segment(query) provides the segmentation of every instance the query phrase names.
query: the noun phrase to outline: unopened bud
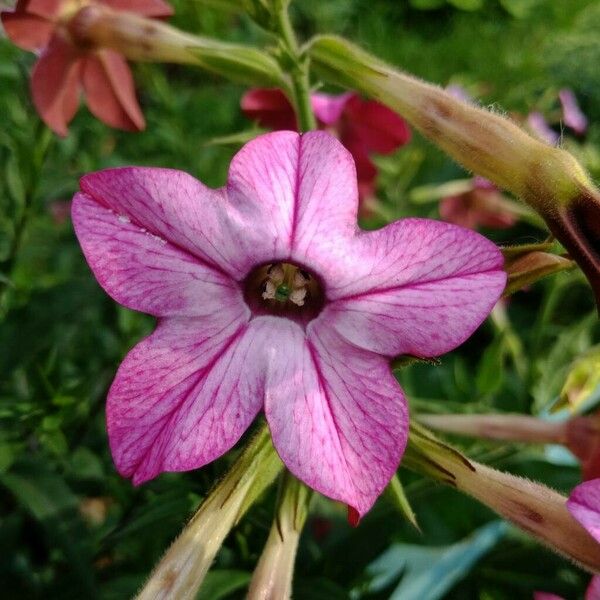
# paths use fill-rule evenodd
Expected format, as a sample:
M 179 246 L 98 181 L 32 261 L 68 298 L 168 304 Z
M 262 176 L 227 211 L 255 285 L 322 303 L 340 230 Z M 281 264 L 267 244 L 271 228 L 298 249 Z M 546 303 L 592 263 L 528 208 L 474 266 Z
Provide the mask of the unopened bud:
M 594 186 L 583 168 L 571 154 L 534 138 L 505 116 L 481 108 L 457 98 L 441 88 L 422 81 L 398 71 L 353 44 L 334 36 L 318 36 L 310 43 L 309 50 L 314 66 L 324 79 L 362 92 L 376 98 L 397 111 L 414 126 L 462 165 L 523 199 L 543 217 L 549 228 L 577 262 L 588 278 L 600 303 L 600 193 Z
M 539 249 L 531 246 L 522 246 L 506 247 L 502 249 L 505 260 L 504 268 L 508 275 L 507 284 L 503 295 L 508 296 L 545 277 L 566 270 L 574 268 L 576 263 L 568 258 Z M 537 246 L 545 246 L 544 243 Z
M 481 502 L 552 549 L 575 561 L 594 573 L 600 571 L 600 544 L 576 521 L 567 508 L 567 499 L 558 493 L 540 484 L 502 472 L 469 460 L 453 448 L 442 443 L 424 429 L 413 425 L 403 463 L 410 468 L 433 477 L 455 487 Z
M 223 479 L 214 489 L 156 567 L 146 584 L 137 597 L 137 600 L 166 600 L 174 598 L 181 600 L 191 600 L 196 598 L 197 592 L 215 556 L 228 533 L 249 507 L 273 480 L 281 469 L 282 464 L 274 450 L 267 427 L 263 426 L 260 431 Z
M 79 44 L 110 48 L 135 61 L 168 62 L 194 64 L 232 80 L 253 85 L 268 85 L 283 86 L 283 76 L 277 62 L 269 55 L 253 47 L 227 43 L 205 37 L 196 36 L 179 30 L 164 23 L 129 12 L 113 10 L 103 5 L 90 5 L 82 9 L 73 17 L 68 26 L 70 34 Z
M 575 417 L 566 422 L 566 445 L 579 459 L 581 463 L 583 480 L 588 480 L 600 478 L 600 414 L 596 414 L 585 416 Z
M 311 491 L 290 474 L 286 473 L 283 478 L 277 512 L 264 549 L 258 564 L 254 572 L 247 596 L 248 600 L 280 600 L 291 598 L 292 583 L 295 558 L 300 535 L 308 514 L 308 506 L 311 496 Z
M 593 399 L 595 393 L 600 383 L 600 346 L 594 346 L 577 359 L 571 366 L 560 394 L 560 401 L 558 408 L 566 407 L 572 412 L 577 412 L 585 409 L 586 403 Z

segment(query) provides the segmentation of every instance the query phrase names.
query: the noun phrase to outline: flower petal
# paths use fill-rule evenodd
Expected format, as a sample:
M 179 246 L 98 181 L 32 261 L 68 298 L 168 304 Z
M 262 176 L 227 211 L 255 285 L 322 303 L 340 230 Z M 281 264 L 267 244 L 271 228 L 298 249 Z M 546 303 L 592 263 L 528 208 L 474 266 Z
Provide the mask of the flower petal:
M 330 498 L 346 503 L 363 516 L 386 486 L 398 466 L 407 441 L 408 419 L 405 399 L 384 358 L 352 346 L 328 327 L 310 324 L 306 342 L 299 330 L 290 335 L 285 353 L 275 357 L 276 362 L 269 371 L 266 387 L 265 411 L 276 449 L 289 470 L 306 484 Z
M 600 576 L 597 575 L 592 578 L 588 587 L 585 594 L 585 600 L 598 600 L 600 597 Z
M 421 219 L 404 219 L 377 231 L 360 233 L 355 239 L 347 259 L 353 278 L 346 278 L 345 285 L 329 290 L 329 299 L 334 300 L 323 312 L 321 318 L 330 320 L 339 333 L 358 346 L 388 356 L 408 354 L 424 357 L 442 355 L 465 341 L 488 315 L 504 289 L 506 278 L 501 254 L 494 244 L 479 234 L 446 223 Z
M 78 106 L 79 80 L 82 63 L 76 49 L 59 36 L 54 36 L 47 47 L 33 67 L 31 78 L 31 87 L 34 104 L 41 117 L 48 126 L 59 135 L 67 136 L 67 124 L 74 116 Z
M 248 91 L 243 95 L 240 103 L 242 111 L 246 117 L 257 122 L 262 127 L 266 127 L 275 130 L 297 130 L 297 124 L 293 108 L 290 102 L 283 92 L 277 88 L 256 88 Z
M 559 91 L 559 98 L 563 112 L 563 120 L 565 124 L 576 132 L 577 134 L 582 135 L 586 133 L 588 125 L 588 120 L 580 108 L 574 93 L 571 89 L 564 88 Z
M 163 0 L 102 0 L 102 3 L 116 10 L 123 10 L 137 13 L 149 17 L 168 17 L 174 14 L 174 10 L 168 3 Z
M 363 146 L 366 151 L 371 151 L 383 154 L 388 154 L 411 141 L 411 131 L 404 119 L 385 105 L 373 100 L 364 100 L 355 94 L 347 103 L 344 111 L 345 127 L 341 136 L 342 143 L 348 146 L 357 143 Z
M 238 216 L 235 207 L 230 206 L 222 190 L 212 190 L 185 172 L 168 169 L 127 167 L 127 168 L 109 169 L 87 175 L 81 179 L 81 189 L 102 204 L 153 234 L 165 239 L 181 249 L 187 251 L 215 269 L 224 271 L 236 279 L 242 279 L 254 264 L 251 257 L 240 251 L 235 234 L 242 235 L 244 228 L 250 229 L 247 236 L 251 237 L 251 226 L 243 215 Z
M 357 230 L 356 219 L 358 203 L 355 168 L 350 154 L 335 138 L 324 132 L 311 132 L 301 135 L 291 132 L 277 132 L 261 136 L 248 143 L 234 158 L 231 164 L 227 188 L 228 201 L 240 212 L 239 251 L 251 255 L 255 263 L 277 260 L 291 260 L 314 268 L 325 281 L 338 269 L 336 256 L 346 250 L 338 241 L 346 235 L 350 237 Z
M 23 49 L 32 51 L 40 49 L 47 45 L 50 40 L 54 26 L 52 23 L 40 17 L 21 12 L 5 11 L 1 11 L 0 16 L 3 27 L 9 39 L 16 45 Z
M 264 363 L 262 353 L 257 351 L 268 338 L 270 328 L 260 321 L 249 324 L 216 313 L 209 318 L 189 319 L 168 318 L 161 321 L 153 334 L 134 348 L 121 365 L 109 393 L 107 408 L 107 424 L 112 453 L 119 472 L 139 485 L 164 471 L 183 471 L 198 468 L 219 457 L 235 444 L 260 410 L 263 400 Z
M 17 11 L 23 11 L 47 19 L 52 19 L 58 15 L 64 0 L 18 0 L 16 8 Z
M 311 94 L 311 106 L 316 117 L 323 125 L 332 126 L 338 123 L 349 100 L 357 94 L 352 92 L 348 92 L 338 95 L 334 95 L 318 92 Z
M 232 318 L 248 318 L 249 311 L 243 300 L 239 285 L 221 272 L 215 270 L 187 252 L 151 233 L 83 192 L 75 195 L 72 212 L 75 230 L 87 260 L 99 283 L 118 302 L 130 308 L 158 316 L 199 316 L 225 312 Z
M 590 534 L 595 539 L 600 543 L 600 478 L 582 483 L 574 488 L 567 502 L 567 508 L 572 515 Z
M 144 129 L 145 121 L 139 105 L 136 98 L 134 84 L 131 72 L 124 58 L 119 54 L 111 50 L 103 49 L 87 56 L 84 62 L 83 73 L 83 84 L 87 102 L 91 112 L 99 119 L 110 126 L 130 131 L 138 131 Z

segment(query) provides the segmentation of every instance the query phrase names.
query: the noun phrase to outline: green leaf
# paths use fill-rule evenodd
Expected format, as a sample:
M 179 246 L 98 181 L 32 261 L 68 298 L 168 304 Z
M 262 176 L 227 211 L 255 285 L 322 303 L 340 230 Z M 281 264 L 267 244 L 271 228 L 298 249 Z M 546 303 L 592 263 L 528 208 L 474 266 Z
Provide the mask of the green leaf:
M 213 570 L 208 573 L 197 596 L 197 600 L 219 600 L 245 587 L 249 584 L 251 578 L 251 574 L 245 571 L 224 569 L 225 570 Z
M 405 493 L 404 488 L 397 474 L 395 473 L 385 491 L 386 498 L 391 501 L 394 506 L 415 528 L 419 530 L 419 528 L 415 514 Z
M 402 581 L 390 596 L 390 600 L 437 600 L 445 595 L 460 579 L 464 577 L 481 557 L 495 546 L 509 528 L 504 521 L 493 521 L 475 531 L 472 535 L 461 542 L 448 546 L 430 547 L 408 544 L 394 544 L 367 567 L 367 571 L 373 578 L 367 587 L 367 592 L 379 592 L 388 587 L 399 575 L 403 574 Z
M 410 0 L 410 5 L 414 8 L 422 10 L 431 10 L 436 9 L 441 7 L 445 4 L 445 0 Z
M 473 11 L 480 10 L 484 5 L 484 0 L 448 0 L 448 3 L 462 10 L 469 11 Z

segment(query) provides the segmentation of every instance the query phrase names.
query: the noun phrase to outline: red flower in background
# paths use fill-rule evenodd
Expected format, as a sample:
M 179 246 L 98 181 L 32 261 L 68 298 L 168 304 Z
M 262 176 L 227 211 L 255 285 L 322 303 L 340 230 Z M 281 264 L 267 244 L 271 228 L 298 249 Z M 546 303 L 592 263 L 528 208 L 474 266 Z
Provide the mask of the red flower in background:
M 472 179 L 471 188 L 459 194 L 445 197 L 441 200 L 439 208 L 440 215 L 443 220 L 472 229 L 483 227 L 494 229 L 500 229 L 509 228 L 517 222 L 518 218 L 503 195 L 493 183 L 481 177 L 477 176 Z
M 77 111 L 80 93 L 83 89 L 90 110 L 96 117 L 111 126 L 132 131 L 144 129 L 145 123 L 139 104 L 136 99 L 132 74 L 124 58 L 113 50 L 78 44 L 69 30 L 69 23 L 82 8 L 92 5 L 102 5 L 109 9 L 131 11 L 150 17 L 168 17 L 174 12 L 164 0 L 18 0 L 14 10 L 1 11 L 1 20 L 7 35 L 18 47 L 40 53 L 32 72 L 31 87 L 34 105 L 44 122 L 59 135 L 66 136 L 67 126 Z
M 377 168 L 370 157 L 371 153 L 388 154 L 409 142 L 411 138 L 411 132 L 407 124 L 399 115 L 383 104 L 372 100 L 363 100 L 357 93 L 350 92 L 339 95 L 333 95 L 322 93 L 312 93 L 311 98 L 312 108 L 321 129 L 326 129 L 335 135 L 351 153 L 356 165 L 360 198 L 365 198 L 373 195 L 377 173 Z M 276 130 L 298 130 L 297 124 L 292 104 L 280 89 L 251 89 L 241 99 L 241 109 L 247 117 L 255 121 L 261 126 Z

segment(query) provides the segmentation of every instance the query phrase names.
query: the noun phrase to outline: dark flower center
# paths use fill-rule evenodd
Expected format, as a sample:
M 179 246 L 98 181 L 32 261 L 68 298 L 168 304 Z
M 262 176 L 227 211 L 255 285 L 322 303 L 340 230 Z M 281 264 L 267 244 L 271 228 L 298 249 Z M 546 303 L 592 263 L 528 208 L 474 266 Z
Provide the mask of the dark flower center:
M 324 296 L 321 284 L 318 278 L 304 268 L 293 263 L 279 262 L 274 262 L 256 268 L 246 278 L 244 286 L 244 296 L 246 301 L 255 314 L 268 314 L 287 317 L 304 324 L 316 317 L 322 309 L 324 302 Z

